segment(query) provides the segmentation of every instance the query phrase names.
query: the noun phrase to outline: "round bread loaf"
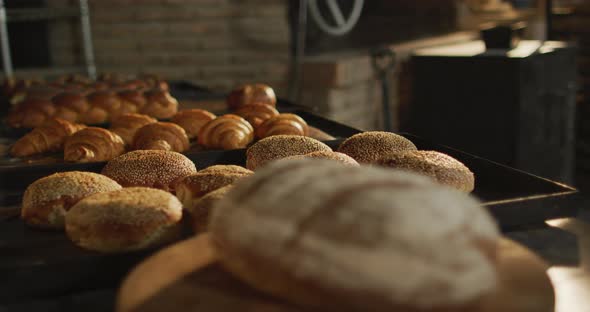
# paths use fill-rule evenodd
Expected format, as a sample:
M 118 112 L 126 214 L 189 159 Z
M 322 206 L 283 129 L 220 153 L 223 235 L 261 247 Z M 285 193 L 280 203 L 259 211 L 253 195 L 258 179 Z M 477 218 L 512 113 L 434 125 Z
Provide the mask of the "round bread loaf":
M 89 172 L 72 171 L 70 172 L 56 173 L 51 175 L 37 180 L 27 187 L 23 196 L 21 214 L 22 219 L 29 225 L 41 228 L 52 229 L 64 229 L 64 216 L 69 209 L 80 200 L 92 194 L 112 191 L 121 189 L 120 184 L 105 176 L 100 174 Z
M 471 192 L 474 188 L 474 175 L 463 163 L 448 155 L 435 151 L 406 151 L 402 152 L 389 154 L 377 160 L 376 164 L 382 166 L 411 171 L 417 173 L 433 178 L 437 182 L 457 189 L 466 192 Z
M 182 217 L 182 206 L 178 199 L 169 193 L 158 189 L 139 187 L 131 187 L 111 192 L 96 194 L 80 201 L 72 207 L 66 216 L 65 226 L 68 237 L 78 246 L 88 249 L 103 252 L 122 252 L 143 249 L 169 241 L 177 237 L 180 233 L 179 221 Z
M 354 135 L 342 142 L 337 151 L 348 155 L 353 158 L 358 162 L 362 164 L 368 164 L 373 163 L 378 159 L 390 153 L 408 150 L 417 150 L 416 146 L 409 140 L 401 136 L 391 132 L 375 131 L 369 131 Z
M 241 174 L 249 175 L 254 173 L 250 170 L 240 166 L 234 165 L 214 165 L 203 169 L 198 172 L 202 173 L 219 172 L 223 172 Z
M 294 135 L 275 135 L 260 140 L 247 149 L 246 156 L 247 156 L 246 167 L 251 170 L 255 170 L 260 167 L 271 161 L 291 156 L 308 154 L 313 152 L 320 151 L 331 152 L 332 150 L 329 146 L 319 141 L 309 137 Z
M 364 311 L 370 305 L 372 311 L 405 311 L 411 309 L 470 310 L 482 296 L 494 290 L 497 284 L 495 254 L 499 233 L 494 221 L 476 199 L 467 194 L 438 185 L 425 177 L 408 172 L 366 166 L 352 167 L 330 161 L 305 159 L 274 161 L 251 177 L 240 182 L 214 207 L 209 224 L 209 230 L 226 268 L 253 287 L 297 303 L 328 309 Z
M 195 233 L 200 233 L 208 231 L 208 225 L 211 212 L 216 203 L 226 196 L 226 195 L 233 187 L 233 183 L 220 188 L 208 193 L 202 197 L 197 199 L 193 202 L 189 212 L 191 216 L 192 222 L 192 226 Z
M 185 156 L 177 152 L 158 150 L 138 150 L 124 154 L 109 161 L 103 169 L 101 173 L 116 181 L 125 187 L 136 186 L 141 186 L 157 188 L 174 193 L 174 185 L 179 179 L 197 172 L 195 165 L 192 161 Z
M 307 154 L 303 155 L 297 155 L 284 158 L 287 159 L 304 159 L 308 158 L 315 159 L 323 159 L 336 161 L 348 165 L 359 166 L 358 162 L 351 157 L 345 154 L 337 152 L 329 151 L 318 151 Z
M 244 172 L 233 167 L 225 168 L 219 167 L 201 171 L 185 177 L 179 180 L 175 187 L 176 194 L 179 199 L 183 203 L 183 207 L 192 213 L 195 209 L 197 202 L 205 195 L 215 190 L 225 186 L 230 185 L 239 180 L 254 173 L 248 169 L 242 168 L 248 172 Z

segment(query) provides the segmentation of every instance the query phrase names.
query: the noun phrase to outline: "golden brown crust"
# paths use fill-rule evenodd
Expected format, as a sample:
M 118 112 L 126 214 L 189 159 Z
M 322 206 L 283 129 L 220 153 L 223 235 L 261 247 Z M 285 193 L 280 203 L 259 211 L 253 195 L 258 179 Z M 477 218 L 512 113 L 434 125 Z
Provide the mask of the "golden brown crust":
M 79 121 L 81 116 L 87 112 L 91 108 L 86 98 L 78 93 L 72 92 L 63 92 L 52 98 L 52 102 L 54 103 L 56 108 L 56 112 L 54 116 L 66 120 L 73 122 Z
M 31 100 L 25 100 L 16 107 L 9 115 L 7 121 L 10 126 L 16 128 L 34 128 L 43 125 L 48 120 L 53 117 L 56 111 L 55 105 L 50 100 L 29 99 Z
M 223 172 L 210 172 L 205 173 L 199 172 L 183 178 L 178 181 L 175 186 L 177 196 L 181 201 L 185 209 L 192 211 L 193 209 L 193 203 L 207 194 L 220 188 L 232 184 L 241 179 L 252 174 L 250 174 Z
M 240 116 L 247 120 L 251 124 L 255 130 L 265 121 L 271 118 L 279 115 L 279 113 L 274 106 L 264 103 L 254 103 L 241 106 L 234 111 L 235 114 Z
M 127 113 L 119 116 L 113 120 L 112 119 L 110 130 L 118 135 L 122 138 L 126 145 L 131 145 L 135 134 L 137 130 L 146 125 L 157 122 L 157 120 L 147 115 L 141 114 L 131 113 Z
M 202 127 L 198 135 L 198 140 L 199 144 L 208 149 L 220 149 L 227 150 L 244 148 L 254 140 L 254 129 L 246 120 L 239 116 L 232 114 L 226 114 L 215 119 L 209 122 Z
M 309 137 L 294 135 L 277 135 L 262 139 L 254 144 L 247 150 L 246 155 L 247 158 L 246 167 L 251 170 L 255 170 L 260 167 L 271 161 L 291 156 L 308 154 L 314 152 L 320 151 L 331 152 L 332 150 L 329 146 L 319 141 Z
M 112 120 L 110 119 L 120 114 L 121 106 L 121 101 L 115 92 L 108 91 L 97 91 L 88 95 L 87 99 L 90 105 L 90 109 L 79 119 L 84 123 L 89 124 L 102 124 Z
M 168 122 L 156 122 L 144 126 L 137 130 L 134 136 L 132 145 L 134 150 L 165 150 L 179 152 L 187 151 L 189 147 L 189 140 L 184 129 L 176 124 Z
M 225 197 L 228 192 L 233 188 L 233 183 L 220 188 L 208 193 L 202 197 L 195 200 L 187 209 L 190 213 L 192 221 L 192 225 L 194 233 L 202 233 L 208 231 L 209 216 L 214 208 L 215 204 Z
M 10 151 L 11 155 L 15 157 L 23 157 L 50 152 L 56 152 L 62 150 L 65 142 L 68 137 L 85 127 L 84 125 L 76 124 L 57 118 L 52 118 L 42 126 L 35 128 L 17 141 L 12 147 Z
M 64 225 L 64 216 L 69 209 L 80 200 L 92 194 L 117 190 L 122 188 L 115 181 L 103 175 L 90 172 L 84 172 L 73 171 L 69 172 L 57 173 L 37 180 L 27 187 L 23 196 L 21 214 L 21 218 L 29 225 L 42 228 L 53 229 L 63 229 Z
M 275 135 L 296 135 L 307 136 L 309 133 L 309 128 L 305 120 L 297 115 L 288 113 L 283 113 L 285 114 L 280 114 L 265 121 L 256 129 L 256 136 L 259 138 L 263 138 Z
M 471 192 L 474 188 L 474 174 L 464 164 L 448 155 L 434 151 L 406 151 L 402 152 L 389 154 L 377 160 L 375 164 L 382 166 L 411 171 L 417 173 L 428 176 L 432 178 L 439 183 L 452 187 L 465 192 Z
M 201 109 L 190 109 L 186 110 L 182 110 L 175 114 L 172 118 L 171 122 L 175 123 L 182 127 L 186 131 L 187 135 L 191 139 L 196 138 L 200 130 L 204 125 L 210 121 L 215 119 L 217 116 L 209 111 Z
M 111 192 L 96 194 L 85 198 L 72 207 L 66 216 L 65 225 L 67 236 L 79 246 L 84 248 L 107 253 L 121 252 L 148 248 L 175 238 L 179 233 L 179 222 L 182 216 L 182 205 L 174 196 L 169 193 L 157 189 L 141 187 L 131 187 Z
M 122 139 L 116 134 L 104 128 L 92 127 L 88 127 L 75 133 L 66 139 L 64 146 L 64 160 L 72 162 L 94 162 L 107 161 L 116 157 L 124 153 L 125 149 L 125 145 Z
M 141 113 L 149 115 L 159 119 L 163 119 L 170 118 L 176 114 L 178 107 L 178 101 L 173 97 L 166 91 L 157 89 L 153 89 L 144 93 L 146 100 L 146 104 L 140 111 Z
M 348 155 L 353 158 L 358 162 L 362 164 L 367 164 L 374 163 L 377 159 L 390 153 L 408 150 L 417 150 L 416 146 L 409 140 L 401 136 L 391 132 L 375 131 L 369 131 L 353 135 L 342 143 L 337 150 L 337 151 Z
M 333 136 L 317 128 L 310 126 L 308 126 L 309 131 L 308 136 L 320 141 L 325 141 L 334 140 L 337 139 Z
M 109 161 L 102 171 L 102 174 L 106 175 L 125 187 L 134 186 L 141 186 L 157 188 L 172 192 L 174 192 L 174 183 L 178 180 L 184 177 L 197 172 L 195 165 L 192 161 L 185 156 L 177 152 L 156 150 L 139 150 L 126 153 Z
M 276 96 L 273 89 L 269 86 L 264 84 L 256 83 L 258 84 L 249 84 L 243 85 L 233 90 L 228 96 L 226 101 L 230 109 L 234 110 L 242 106 L 254 103 L 261 103 L 268 104 L 274 107 L 276 106 Z
M 332 160 L 348 165 L 359 166 L 359 163 L 351 157 L 345 154 L 337 152 L 329 151 L 319 151 L 301 155 L 296 155 L 284 158 L 287 159 L 303 159 L 307 158 L 316 159 L 321 159 Z
M 203 169 L 198 172 L 203 173 L 222 172 L 230 173 L 243 174 L 247 175 L 252 174 L 254 172 L 241 166 L 233 165 L 214 165 Z

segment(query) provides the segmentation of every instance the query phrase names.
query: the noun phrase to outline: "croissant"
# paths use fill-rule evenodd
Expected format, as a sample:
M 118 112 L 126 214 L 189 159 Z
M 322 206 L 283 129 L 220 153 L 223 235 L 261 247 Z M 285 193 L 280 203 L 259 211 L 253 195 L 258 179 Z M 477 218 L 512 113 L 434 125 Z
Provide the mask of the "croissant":
M 146 104 L 140 111 L 141 113 L 149 115 L 159 119 L 171 118 L 177 112 L 178 108 L 178 101 L 173 97 L 166 91 L 161 90 L 157 89 L 154 89 L 143 93 L 146 98 Z
M 106 129 L 95 127 L 88 127 L 75 133 L 66 140 L 64 148 L 64 160 L 72 162 L 94 162 L 107 161 L 124 153 L 124 142 L 118 135 Z
M 200 109 L 189 109 L 180 111 L 173 116 L 171 121 L 179 125 L 185 130 L 187 134 L 190 139 L 197 137 L 200 129 L 208 122 L 216 118 L 216 115 L 208 111 Z
M 124 90 L 117 93 L 118 96 L 121 102 L 120 114 L 130 113 L 134 113 L 138 112 L 145 106 L 146 100 L 142 93 L 136 90 Z
M 82 115 L 90 109 L 90 106 L 86 98 L 78 93 L 70 92 L 63 92 L 53 97 L 52 101 L 56 108 L 55 117 L 74 122 L 78 121 Z
M 84 125 L 77 124 L 58 118 L 53 118 L 40 127 L 35 128 L 17 141 L 15 143 L 12 147 L 10 152 L 13 157 L 24 157 L 47 152 L 55 152 L 62 149 L 67 138 L 71 135 L 85 127 Z
M 185 131 L 183 128 L 173 123 L 167 122 L 158 122 L 150 124 L 144 126 L 137 131 L 133 139 L 133 149 L 138 150 L 165 150 L 179 152 L 187 151 L 189 147 L 189 141 Z
M 305 120 L 297 115 L 288 113 L 284 113 L 267 120 L 258 127 L 256 134 L 258 138 L 262 138 L 274 135 L 297 135 L 308 136 L 309 132 L 309 128 Z
M 245 105 L 256 103 L 263 103 L 268 104 L 272 106 L 276 106 L 276 96 L 273 89 L 269 86 L 264 84 L 248 84 L 239 87 L 231 92 L 228 96 L 226 101 L 229 108 L 233 110 Z
M 8 116 L 7 122 L 11 127 L 18 128 L 33 128 L 41 126 L 55 114 L 56 109 L 53 103 L 48 100 L 31 99 L 24 101 L 14 110 Z
M 112 120 L 110 130 L 111 131 L 117 134 L 122 138 L 126 145 L 131 145 L 135 134 L 137 130 L 146 125 L 157 122 L 156 119 L 146 115 L 133 113 L 127 113 L 123 114 Z
M 87 99 L 90 105 L 90 109 L 81 117 L 81 121 L 86 124 L 101 124 L 105 123 L 111 119 L 115 115 L 119 112 L 121 105 L 121 101 L 118 96 L 114 93 L 109 91 L 97 91 L 88 95 Z
M 211 149 L 222 149 L 226 150 L 244 148 L 254 140 L 254 130 L 251 124 L 241 117 L 237 115 L 230 114 L 226 114 L 215 119 L 209 122 L 202 127 L 198 135 L 198 143 L 204 147 Z
M 268 104 L 260 103 L 253 103 L 255 104 L 250 104 L 239 107 L 234 113 L 244 118 L 256 129 L 265 121 L 275 116 L 279 115 L 279 112 L 272 106 Z

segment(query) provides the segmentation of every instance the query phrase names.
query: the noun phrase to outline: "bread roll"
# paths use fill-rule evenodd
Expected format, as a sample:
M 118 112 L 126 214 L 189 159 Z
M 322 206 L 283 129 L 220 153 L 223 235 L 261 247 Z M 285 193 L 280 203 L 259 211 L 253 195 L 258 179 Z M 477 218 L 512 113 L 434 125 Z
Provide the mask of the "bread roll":
M 287 159 L 308 159 L 306 158 L 315 159 L 323 159 L 336 161 L 345 164 L 355 166 L 359 166 L 358 162 L 349 156 L 345 154 L 337 152 L 329 151 L 319 151 L 301 155 L 297 155 L 284 158 Z
M 369 131 L 354 135 L 345 140 L 336 151 L 349 155 L 361 164 L 368 164 L 373 163 L 382 157 L 393 152 L 396 152 L 410 150 L 417 150 L 416 146 L 409 140 L 401 136 L 391 132 L 373 131 Z
M 67 235 L 74 243 L 83 248 L 107 253 L 122 252 L 148 248 L 177 238 L 180 233 L 179 221 L 182 217 L 182 205 L 173 195 L 161 190 L 142 187 L 131 187 L 111 192 L 96 194 L 85 198 L 72 207 L 66 216 L 65 227 Z
M 173 97 L 166 91 L 158 89 L 152 89 L 152 90 L 145 92 L 144 95 L 146 99 L 146 105 L 142 108 L 140 112 L 159 119 L 163 119 L 170 118 L 175 115 L 178 109 L 178 101 Z
M 201 173 L 215 173 L 219 172 L 226 173 L 224 172 L 238 174 L 249 175 L 253 173 L 254 172 L 250 170 L 241 166 L 233 165 L 226 165 L 220 164 L 222 165 L 216 165 L 210 166 L 199 171 Z
M 146 125 L 157 122 L 156 119 L 149 116 L 143 114 L 127 113 L 128 114 L 123 114 L 112 120 L 110 130 L 118 135 L 122 138 L 126 145 L 132 145 L 133 138 L 138 129 L 139 129 Z
M 211 216 L 209 230 L 225 268 L 255 288 L 300 304 L 326 309 L 364 311 L 370 306 L 372 311 L 403 311 L 411 309 L 469 311 L 477 305 L 478 300 L 495 289 L 497 283 L 495 253 L 500 234 L 492 218 L 476 199 L 464 193 L 440 186 L 426 178 L 412 173 L 367 166 L 350 167 L 329 160 L 278 160 L 238 184 L 216 204 Z
M 64 149 L 64 144 L 68 137 L 85 127 L 84 125 L 76 124 L 57 118 L 52 118 L 40 127 L 37 127 L 15 142 L 10 151 L 11 155 L 15 157 L 25 157 L 48 152 L 56 152 Z
M 194 233 L 202 233 L 208 231 L 208 227 L 210 215 L 215 206 L 221 199 L 225 197 L 228 192 L 233 188 L 233 184 L 230 184 L 212 191 L 201 197 L 192 201 L 190 205 L 190 209 L 187 209 L 190 213 L 192 229 L 193 229 Z
M 273 160 L 279 159 L 291 156 L 308 154 L 316 151 L 332 152 L 331 148 L 325 144 L 312 138 L 295 135 L 277 135 L 262 139 L 254 144 L 247 150 L 246 155 L 247 159 L 246 163 L 246 167 L 251 170 L 255 170 L 260 167 Z
M 133 149 L 140 150 L 140 149 L 147 150 L 163 150 L 179 152 L 183 152 L 189 149 L 189 140 L 184 129 L 176 124 L 168 122 L 157 122 L 148 124 L 137 130 L 133 138 L 133 144 L 132 142 Z
M 156 150 L 139 150 L 126 153 L 109 161 L 102 171 L 102 174 L 106 175 L 125 187 L 136 186 L 142 186 L 162 189 L 170 192 L 174 192 L 174 183 L 179 179 L 197 172 L 195 165 L 192 161 L 185 156 L 177 152 Z
M 71 162 L 98 162 L 111 160 L 125 152 L 125 145 L 122 139 L 116 134 L 106 129 L 97 127 L 87 127 L 75 133 L 66 139 L 64 146 L 64 160 Z
M 200 130 L 205 124 L 217 117 L 216 115 L 206 110 L 200 109 L 189 109 L 180 111 L 173 116 L 171 122 L 177 124 L 183 128 L 186 132 L 189 139 L 193 139 L 197 137 Z
M 69 172 L 57 173 L 37 180 L 27 187 L 23 196 L 21 214 L 21 218 L 28 224 L 35 227 L 50 229 L 64 229 L 64 218 L 67 211 L 75 204 L 82 199 L 92 194 L 117 190 L 122 188 L 118 183 L 103 175 L 90 172 L 71 171 Z
M 276 96 L 273 89 L 268 85 L 257 83 L 259 84 L 249 84 L 241 86 L 235 89 L 228 95 L 227 102 L 229 108 L 233 110 L 237 109 L 242 106 L 255 103 L 259 103 L 268 104 L 274 107 L 276 106 Z

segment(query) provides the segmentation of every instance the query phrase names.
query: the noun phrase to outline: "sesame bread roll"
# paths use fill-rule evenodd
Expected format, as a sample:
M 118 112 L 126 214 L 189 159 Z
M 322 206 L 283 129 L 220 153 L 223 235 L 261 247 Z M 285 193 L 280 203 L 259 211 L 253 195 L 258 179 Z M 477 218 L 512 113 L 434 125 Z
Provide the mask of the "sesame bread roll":
M 417 150 L 416 146 L 409 140 L 401 136 L 391 132 L 375 131 L 369 131 L 354 135 L 342 142 L 337 151 L 348 155 L 353 158 L 358 162 L 362 164 L 368 164 L 373 163 L 380 158 L 390 153 L 408 150 Z
M 284 158 L 287 159 L 320 159 L 331 160 L 339 162 L 345 164 L 355 166 L 359 166 L 358 162 L 351 157 L 345 154 L 337 152 L 329 151 L 319 151 L 301 155 L 297 155 Z
M 21 218 L 29 225 L 40 228 L 49 229 L 64 229 L 64 217 L 67 211 L 75 204 L 82 199 L 93 194 L 112 191 L 122 189 L 119 184 L 106 176 L 90 172 L 71 171 L 69 172 L 57 173 L 37 180 L 27 187 L 23 196 L 21 214 Z
M 210 218 L 209 231 L 225 268 L 254 288 L 298 304 L 334 311 L 346 310 L 397 311 L 419 310 L 438 311 L 472 311 L 482 297 L 494 291 L 498 282 L 495 255 L 500 233 L 492 218 L 476 199 L 462 192 L 441 186 L 422 176 L 407 172 L 368 166 L 351 167 L 327 160 L 306 159 L 276 161 L 266 166 L 251 177 L 240 182 L 215 205 Z
M 126 153 L 109 161 L 102 171 L 102 173 L 116 181 L 125 187 L 136 186 L 140 186 L 156 188 L 174 193 L 174 185 L 179 179 L 197 172 L 195 165 L 192 161 L 185 156 L 177 152 L 157 150 L 139 150 Z
M 291 156 L 308 154 L 314 152 L 320 151 L 331 152 L 332 150 L 329 146 L 319 141 L 312 138 L 296 135 L 276 135 L 262 139 L 251 146 L 246 152 L 247 160 L 246 167 L 251 170 L 255 170 L 260 167 L 271 161 Z
M 72 207 L 66 216 L 65 225 L 67 235 L 75 244 L 83 248 L 108 253 L 131 251 L 148 248 L 177 238 L 180 233 L 179 221 L 182 217 L 182 205 L 174 196 L 167 192 L 157 189 L 141 187 L 131 187 L 111 192 L 96 194 L 82 200 Z
M 437 182 L 457 189 L 466 192 L 471 192 L 474 188 L 474 174 L 464 164 L 452 157 L 443 153 L 432 151 L 403 151 L 405 152 L 393 153 L 376 160 L 377 165 L 398 169 L 406 170 L 427 176 L 433 179 Z

